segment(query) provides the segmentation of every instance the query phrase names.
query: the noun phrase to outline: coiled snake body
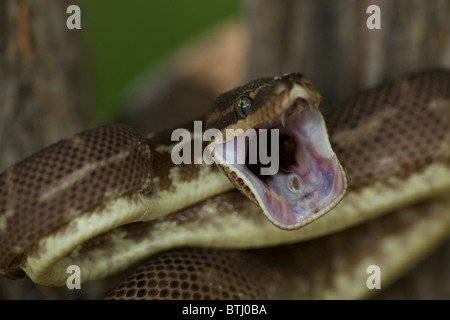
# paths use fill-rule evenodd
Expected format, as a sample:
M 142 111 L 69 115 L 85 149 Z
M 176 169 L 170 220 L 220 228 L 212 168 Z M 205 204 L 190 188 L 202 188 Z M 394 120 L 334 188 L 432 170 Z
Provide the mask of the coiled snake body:
M 260 79 L 219 96 L 206 118 L 206 126 L 225 134 L 226 129 L 242 129 L 250 140 L 260 137 L 261 129 L 279 129 L 279 170 L 273 175 L 259 174 L 268 165 L 248 162 L 250 150 L 236 148 L 234 142 L 244 139 L 245 134 L 204 142 L 203 147 L 210 151 L 220 170 L 209 164 L 173 164 L 171 154 L 176 142 L 171 141 L 171 130 L 144 137 L 127 126 L 113 125 L 87 131 L 57 143 L 16 164 L 0 176 L 0 273 L 13 278 L 29 277 L 35 282 L 46 285 L 65 285 L 68 265 L 80 265 L 83 282 L 103 277 L 157 252 L 181 246 L 197 246 L 221 248 L 251 248 L 298 242 L 344 229 L 388 212 L 416 203 L 423 203 L 413 212 L 408 210 L 398 214 L 397 224 L 421 219 L 429 224 L 427 238 L 420 241 L 430 244 L 446 237 L 449 231 L 450 151 L 450 73 L 441 69 L 410 75 L 360 93 L 324 115 L 326 126 L 317 108 L 321 97 L 300 73 Z M 304 289 L 295 278 L 303 261 L 297 261 L 295 246 L 256 254 L 201 250 L 171 251 L 129 278 L 110 297 L 211 298 L 297 298 Z M 229 163 L 226 159 L 246 158 L 243 164 Z M 194 138 L 185 142 L 195 148 Z M 423 201 L 433 199 L 426 208 Z M 424 247 L 414 242 L 415 249 Z

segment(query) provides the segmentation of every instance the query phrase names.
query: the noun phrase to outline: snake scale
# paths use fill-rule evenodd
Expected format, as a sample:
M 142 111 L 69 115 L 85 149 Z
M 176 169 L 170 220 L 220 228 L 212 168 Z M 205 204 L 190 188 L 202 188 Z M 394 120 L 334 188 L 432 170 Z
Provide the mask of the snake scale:
M 176 143 L 171 138 L 172 130 L 144 136 L 124 125 L 109 125 L 83 132 L 46 148 L 11 167 L 0 176 L 0 274 L 16 279 L 27 276 L 41 285 L 66 285 L 67 265 L 80 265 L 82 282 L 105 277 L 149 256 L 168 249 L 190 246 L 230 249 L 258 248 L 299 242 L 344 230 L 348 231 L 315 240 L 323 243 L 321 247 L 309 242 L 265 249 L 245 251 L 202 249 L 178 249 L 159 254 L 139 269 L 109 294 L 109 298 L 265 298 L 338 297 L 323 288 L 337 284 L 320 284 L 326 272 L 340 272 L 337 282 L 344 283 L 343 274 L 365 258 L 360 254 L 375 245 L 378 237 L 367 225 L 351 227 L 394 210 L 401 211 L 378 219 L 390 236 L 405 235 L 400 242 L 404 252 L 425 251 L 425 247 L 445 238 L 450 231 L 449 199 L 450 185 L 450 71 L 431 70 L 404 76 L 359 93 L 321 115 L 318 108 L 321 97 L 307 79 L 298 73 L 256 80 L 218 96 L 205 119 L 206 128 L 214 128 L 223 135 L 227 129 L 242 129 L 245 134 L 202 142 L 202 148 L 209 151 L 218 164 L 173 164 L 171 153 Z M 261 175 L 267 164 L 249 162 L 250 149 L 236 149 L 236 140 L 260 138 L 262 129 L 279 129 L 279 170 L 274 175 Z M 348 252 L 340 245 L 352 240 L 359 249 Z M 185 142 L 194 148 L 198 137 L 193 134 Z M 245 158 L 243 165 L 225 161 L 230 158 Z M 367 294 L 344 286 L 346 292 L 353 291 L 355 298 Z M 336 265 L 334 254 L 348 257 Z M 419 239 L 411 236 L 413 231 L 427 236 Z

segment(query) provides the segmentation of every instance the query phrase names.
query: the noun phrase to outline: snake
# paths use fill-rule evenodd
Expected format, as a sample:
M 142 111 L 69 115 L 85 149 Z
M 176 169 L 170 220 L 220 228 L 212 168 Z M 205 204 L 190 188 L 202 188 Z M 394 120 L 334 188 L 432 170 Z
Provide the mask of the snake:
M 322 97 L 304 75 L 296 73 L 258 79 L 219 95 L 202 121 L 205 127 L 198 131 L 195 122 L 156 133 L 143 135 L 127 125 L 108 125 L 85 131 L 55 143 L 10 167 L 0 177 L 0 274 L 13 279 L 29 278 L 37 284 L 49 286 L 65 286 L 68 277 L 67 266 L 78 265 L 82 283 L 114 274 L 151 256 L 150 260 L 109 294 L 108 298 L 250 298 L 254 299 L 303 297 L 301 291 L 319 293 L 310 297 L 334 297 L 319 284 L 325 272 L 334 272 L 340 284 L 351 266 L 341 261 L 339 270 L 318 267 L 327 259 L 344 256 L 345 249 L 335 244 L 366 237 L 370 240 L 353 252 L 345 252 L 348 261 L 376 244 L 376 235 L 363 222 L 388 218 L 384 223 L 392 247 L 397 233 L 403 235 L 400 245 L 410 256 L 447 237 L 450 232 L 449 210 L 450 174 L 450 71 L 434 69 L 405 75 L 358 93 L 333 108 L 318 110 Z M 304 281 L 317 282 L 317 288 L 312 290 Z M 317 238 L 324 243 L 321 248 L 310 242 Z M 307 276 L 314 268 L 317 274 Z

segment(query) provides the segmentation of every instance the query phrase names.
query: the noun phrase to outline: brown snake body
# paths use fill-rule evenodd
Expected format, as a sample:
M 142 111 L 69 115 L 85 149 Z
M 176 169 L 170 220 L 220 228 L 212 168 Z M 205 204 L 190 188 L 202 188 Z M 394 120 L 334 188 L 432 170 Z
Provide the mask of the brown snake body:
M 321 211 L 308 202 L 312 209 L 294 221 L 286 204 L 279 201 L 280 215 L 272 215 L 277 206 L 268 209 L 260 187 L 248 184 L 246 175 L 226 166 L 220 168 L 229 174 L 233 184 L 257 204 L 259 208 L 235 191 L 222 193 L 232 188 L 224 175 L 213 166 L 173 165 L 170 160 L 170 151 L 173 146 L 165 132 L 145 139 L 128 127 L 114 126 L 89 131 L 54 145 L 17 164 L 0 176 L 0 238 L 4 244 L 0 252 L 0 272 L 10 277 L 22 277 L 25 273 L 39 284 L 64 285 L 66 265 L 81 265 L 83 281 L 101 277 L 123 268 L 126 262 L 138 261 L 152 253 L 179 246 L 204 246 L 228 248 L 262 247 L 308 239 L 340 230 L 393 210 L 448 193 L 450 188 L 450 73 L 438 70 L 408 76 L 361 93 L 325 114 L 330 143 L 347 175 L 347 194 L 339 204 L 345 187 L 338 170 L 340 166 L 332 152 L 315 146 L 314 141 L 324 141 L 322 136 L 301 143 L 314 149 L 305 163 L 319 174 L 333 172 L 333 184 L 317 184 L 317 191 L 300 194 L 301 199 L 320 190 L 330 195 L 330 200 L 322 204 L 327 210 Z M 271 249 L 262 253 L 241 253 L 194 250 L 168 253 L 155 259 L 145 271 L 141 270 L 113 293 L 110 297 L 211 298 L 297 298 L 300 287 L 305 292 L 304 278 L 295 276 L 299 261 L 280 258 L 295 256 L 296 246 L 277 251 Z M 289 83 L 284 77 L 239 87 L 231 97 L 223 95 L 215 102 L 224 109 L 215 108 L 205 123 L 221 130 L 235 126 L 245 129 L 260 125 L 285 111 L 259 112 L 270 99 L 294 91 L 290 86 L 280 89 L 279 83 Z M 441 208 L 448 208 L 446 196 L 433 202 L 426 216 L 415 213 L 418 221 L 435 222 L 433 243 L 447 235 L 449 228 L 448 210 L 444 215 Z M 257 107 L 243 122 L 235 113 L 234 103 L 244 92 Z M 280 180 L 285 184 L 293 176 L 298 182 L 316 186 L 314 178 L 299 172 L 288 159 L 283 168 L 287 173 Z M 301 81 L 301 101 L 317 103 L 314 89 Z M 168 273 L 155 272 L 161 270 L 179 270 L 172 275 L 173 287 L 167 279 Z M 292 152 L 291 132 L 286 132 L 287 142 L 283 147 Z M 398 215 L 399 222 L 414 216 L 410 211 Z M 263 183 L 279 191 L 278 179 Z M 302 111 L 319 127 L 321 119 Z M 300 116 L 282 126 L 289 129 L 290 123 L 303 123 Z M 286 287 L 282 279 L 288 279 L 290 290 L 279 290 Z M 201 270 L 187 268 L 188 264 L 202 266 Z M 183 277 L 189 277 L 189 284 L 183 288 Z M 296 97 L 288 103 L 292 106 L 300 98 Z M 275 226 L 287 229 L 303 228 L 292 231 L 281 230 Z M 336 274 L 344 274 L 346 269 L 342 267 Z M 199 273 L 210 275 L 199 280 Z M 180 210 L 202 200 L 206 200 L 181 211 Z M 294 196 L 298 196 L 300 188 L 295 188 Z M 279 202 L 269 195 L 266 199 Z M 227 261 L 237 261 L 231 267 Z M 303 250 L 311 251 L 306 243 Z M 315 220 L 330 210 L 329 214 Z

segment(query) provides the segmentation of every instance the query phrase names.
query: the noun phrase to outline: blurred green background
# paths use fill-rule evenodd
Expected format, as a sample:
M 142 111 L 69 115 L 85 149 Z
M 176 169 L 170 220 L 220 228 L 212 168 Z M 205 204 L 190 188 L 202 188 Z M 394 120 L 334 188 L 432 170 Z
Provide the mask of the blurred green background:
M 87 42 L 89 59 L 89 67 L 91 74 L 90 92 L 92 100 L 90 115 L 96 123 L 113 122 L 117 112 L 117 106 L 121 95 L 127 85 L 139 74 L 155 65 L 168 54 L 184 43 L 209 27 L 235 15 L 238 10 L 238 0 L 197 0 L 193 1 L 173 0 L 134 0 L 130 1 L 110 0 L 84 0 L 81 5 L 82 19 L 82 29 Z

